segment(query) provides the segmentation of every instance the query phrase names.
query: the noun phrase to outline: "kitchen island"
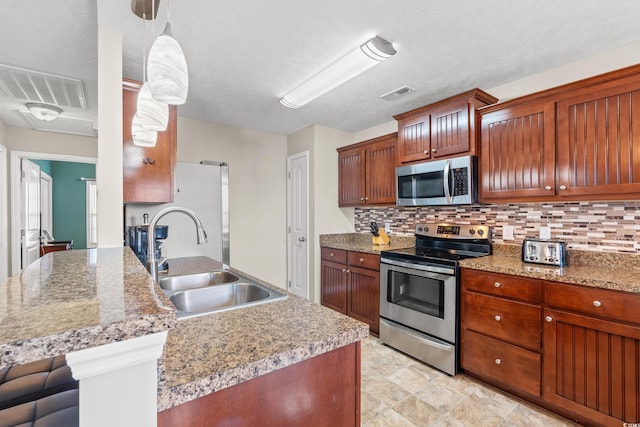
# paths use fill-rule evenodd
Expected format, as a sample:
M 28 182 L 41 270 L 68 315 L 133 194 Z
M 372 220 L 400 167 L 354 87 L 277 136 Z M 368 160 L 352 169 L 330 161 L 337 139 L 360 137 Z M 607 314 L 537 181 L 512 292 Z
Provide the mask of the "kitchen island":
M 277 376 L 293 368 L 294 377 L 322 382 L 329 378 L 337 379 L 326 395 L 337 409 L 335 390 L 342 390 L 345 364 L 353 377 L 347 390 L 353 396 L 350 401 L 352 414 L 346 425 L 359 425 L 359 341 L 368 335 L 367 325 L 292 295 L 285 300 L 177 321 L 175 310 L 129 248 L 115 248 L 56 252 L 46 255 L 0 286 L 0 368 L 62 354 L 131 341 L 144 336 L 167 332 L 166 344 L 157 366 L 157 395 L 153 396 L 162 423 L 162 414 L 170 414 L 169 410 L 179 411 L 189 403 L 199 405 L 200 399 L 215 397 L 218 393 Z M 209 259 L 170 260 L 169 275 L 193 271 L 194 266 L 206 270 L 220 265 Z M 305 404 L 304 395 L 294 396 L 272 389 L 270 394 L 284 402 Z M 245 403 L 244 410 L 269 413 L 263 406 Z M 289 384 L 281 379 L 263 384 Z M 109 401 L 102 394 L 103 406 L 109 407 Z M 351 354 L 350 365 L 341 356 Z M 305 391 L 317 389 L 312 381 Z M 122 392 L 131 387 L 120 384 Z M 183 425 L 188 425 L 190 420 L 182 418 Z

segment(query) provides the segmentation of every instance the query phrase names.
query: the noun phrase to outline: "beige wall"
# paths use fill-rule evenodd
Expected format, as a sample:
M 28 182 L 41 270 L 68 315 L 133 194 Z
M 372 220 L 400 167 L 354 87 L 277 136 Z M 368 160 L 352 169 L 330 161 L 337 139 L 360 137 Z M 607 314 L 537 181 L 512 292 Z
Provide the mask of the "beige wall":
M 97 138 L 65 134 L 50 132 L 38 131 L 30 129 L 13 127 L 7 127 L 7 148 L 11 151 L 20 151 L 51 154 L 70 155 L 94 158 L 98 156 L 97 145 Z
M 229 165 L 230 220 L 230 263 L 233 267 L 283 288 L 286 286 L 286 171 L 287 141 L 285 136 L 220 125 L 179 117 L 178 122 L 178 161 L 196 163 L 203 160 L 224 161 Z

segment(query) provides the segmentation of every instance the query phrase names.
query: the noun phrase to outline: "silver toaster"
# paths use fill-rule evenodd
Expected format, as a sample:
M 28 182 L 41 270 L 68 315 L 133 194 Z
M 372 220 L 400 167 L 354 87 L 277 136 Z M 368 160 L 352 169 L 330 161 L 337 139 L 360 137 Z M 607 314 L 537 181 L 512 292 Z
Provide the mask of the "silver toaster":
M 541 240 L 534 240 L 524 239 L 522 247 L 522 261 L 525 262 L 561 266 L 566 266 L 567 262 L 566 243 L 561 241 Z

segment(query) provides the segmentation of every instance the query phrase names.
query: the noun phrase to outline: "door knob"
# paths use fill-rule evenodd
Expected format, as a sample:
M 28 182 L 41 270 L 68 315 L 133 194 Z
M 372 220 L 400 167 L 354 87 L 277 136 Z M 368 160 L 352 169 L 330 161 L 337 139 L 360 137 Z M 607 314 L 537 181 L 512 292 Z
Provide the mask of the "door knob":
M 297 239 L 301 242 L 304 242 L 305 241 L 305 237 L 299 237 L 299 239 Z

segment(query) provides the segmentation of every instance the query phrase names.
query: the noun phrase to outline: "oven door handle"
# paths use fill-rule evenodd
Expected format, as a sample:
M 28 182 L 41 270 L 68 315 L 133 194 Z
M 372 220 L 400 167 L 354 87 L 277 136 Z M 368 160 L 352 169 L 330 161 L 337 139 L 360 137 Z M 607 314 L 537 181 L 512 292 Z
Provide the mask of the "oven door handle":
M 451 204 L 453 203 L 453 199 L 451 195 L 450 183 L 451 165 L 451 160 L 446 160 L 444 170 L 444 177 L 443 181 L 445 197 L 446 201 L 447 204 Z
M 398 266 L 406 268 L 429 272 L 439 273 L 451 275 L 455 275 L 455 270 L 450 268 L 441 267 L 435 266 L 426 266 L 422 264 L 405 262 L 395 260 L 391 260 L 387 258 L 381 258 L 380 262 L 393 266 Z

